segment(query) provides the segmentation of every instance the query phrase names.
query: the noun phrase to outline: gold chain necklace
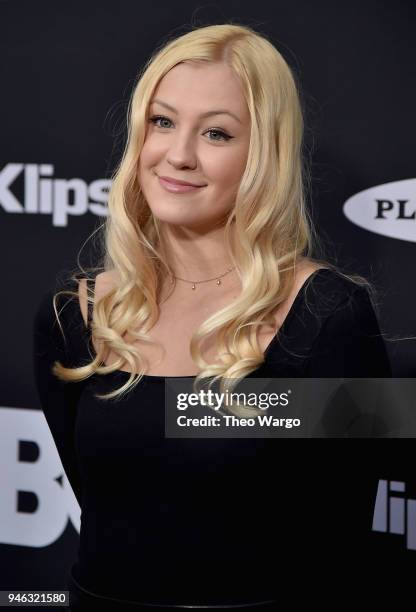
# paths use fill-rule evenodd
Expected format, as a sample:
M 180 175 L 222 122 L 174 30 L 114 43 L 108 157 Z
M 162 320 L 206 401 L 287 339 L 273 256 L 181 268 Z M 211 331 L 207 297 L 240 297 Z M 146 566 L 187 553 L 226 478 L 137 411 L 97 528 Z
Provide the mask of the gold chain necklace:
M 221 285 L 221 281 L 220 279 L 231 272 L 235 267 L 228 268 L 227 272 L 223 273 L 222 275 L 201 281 L 192 281 L 178 277 L 172 275 L 171 282 L 172 285 L 174 283 L 174 279 L 189 283 L 192 285 L 192 290 L 196 290 L 196 285 L 214 280 L 216 280 L 216 285 Z

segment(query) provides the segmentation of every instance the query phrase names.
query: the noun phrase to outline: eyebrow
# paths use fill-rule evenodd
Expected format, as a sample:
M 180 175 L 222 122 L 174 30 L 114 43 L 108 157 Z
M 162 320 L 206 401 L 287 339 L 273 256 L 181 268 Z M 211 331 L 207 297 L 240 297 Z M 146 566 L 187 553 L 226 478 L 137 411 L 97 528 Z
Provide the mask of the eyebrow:
M 219 109 L 221 110 L 216 110 L 208 111 L 203 113 L 198 117 L 203 118 L 210 117 L 210 116 L 222 114 L 227 114 L 235 119 L 241 124 L 242 122 L 237 115 L 225 109 Z M 158 99 L 153 99 L 150 104 L 157 103 L 165 107 L 174 113 L 178 114 L 177 110 L 169 104 Z

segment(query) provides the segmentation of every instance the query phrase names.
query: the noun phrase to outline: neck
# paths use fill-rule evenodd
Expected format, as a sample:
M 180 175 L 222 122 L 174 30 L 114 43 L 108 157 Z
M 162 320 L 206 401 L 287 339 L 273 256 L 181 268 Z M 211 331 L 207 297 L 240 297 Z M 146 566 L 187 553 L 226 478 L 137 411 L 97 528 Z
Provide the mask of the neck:
M 163 246 L 171 269 L 175 277 L 192 281 L 199 281 L 217 277 L 227 272 L 234 265 L 227 251 L 224 236 L 224 227 L 216 228 L 208 232 L 202 233 L 184 227 L 172 226 L 165 226 L 162 233 Z M 234 270 L 227 274 L 224 278 L 236 275 Z

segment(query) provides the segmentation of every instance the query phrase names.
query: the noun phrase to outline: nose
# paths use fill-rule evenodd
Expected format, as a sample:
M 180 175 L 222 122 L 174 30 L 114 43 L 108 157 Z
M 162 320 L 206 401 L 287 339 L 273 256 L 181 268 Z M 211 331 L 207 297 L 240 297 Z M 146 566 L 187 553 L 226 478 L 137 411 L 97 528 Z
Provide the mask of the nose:
M 192 136 L 184 134 L 181 136 L 172 137 L 169 141 L 169 148 L 167 154 L 167 160 L 169 164 L 176 168 L 183 168 L 181 167 L 194 168 L 197 166 L 197 157 L 195 149 L 195 145 Z

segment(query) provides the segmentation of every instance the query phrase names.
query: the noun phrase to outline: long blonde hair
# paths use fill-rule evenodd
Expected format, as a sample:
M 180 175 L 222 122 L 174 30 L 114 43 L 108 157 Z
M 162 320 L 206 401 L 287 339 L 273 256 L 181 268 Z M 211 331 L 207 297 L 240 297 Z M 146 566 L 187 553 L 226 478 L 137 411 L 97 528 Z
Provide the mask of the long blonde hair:
M 209 317 L 193 335 L 190 345 L 191 356 L 200 370 L 194 385 L 206 379 L 227 383 L 228 389 L 255 369 L 265 360 L 256 336 L 261 325 L 276 325 L 272 313 L 288 296 L 293 285 L 297 263 L 301 256 L 312 256 L 314 235 L 304 199 L 309 179 L 303 155 L 303 115 L 295 76 L 282 56 L 271 42 L 248 26 L 232 24 L 221 24 L 194 29 L 166 44 L 149 59 L 141 71 L 129 103 L 127 140 L 122 158 L 114 174 L 108 200 L 108 217 L 105 224 L 103 270 L 114 272 L 114 287 L 95 304 L 91 332 L 99 348 L 89 364 L 69 369 L 56 361 L 53 371 L 63 381 L 79 381 L 96 374 L 108 374 L 128 364 L 132 373 L 124 386 L 98 398 L 120 398 L 139 382 L 148 365 L 140 350 L 122 338 L 126 332 L 141 341 L 150 342 L 148 332 L 159 318 L 158 300 L 162 273 L 172 273 L 161 243 L 159 222 L 152 214 L 138 183 L 138 163 L 144 141 L 149 103 L 156 87 L 165 74 L 180 62 L 226 62 L 240 79 L 251 118 L 251 130 L 247 164 L 240 183 L 234 207 L 230 212 L 224 230 L 229 256 L 240 278 L 242 290 L 234 302 Z M 210 365 L 202 357 L 200 345 L 212 332 L 216 334 L 218 363 Z M 120 358 L 110 365 L 104 365 L 106 356 L 111 349 Z M 229 240 L 233 222 L 236 240 Z M 91 303 L 94 297 L 88 293 L 87 298 Z

